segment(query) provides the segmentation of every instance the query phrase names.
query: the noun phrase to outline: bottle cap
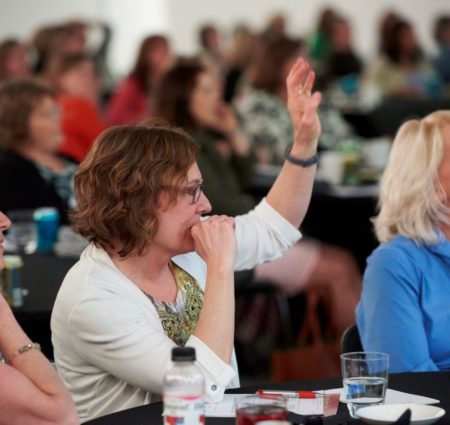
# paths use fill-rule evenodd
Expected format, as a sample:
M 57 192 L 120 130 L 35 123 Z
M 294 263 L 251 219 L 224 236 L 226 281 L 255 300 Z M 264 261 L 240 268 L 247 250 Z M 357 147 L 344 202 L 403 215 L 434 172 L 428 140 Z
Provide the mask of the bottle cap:
M 191 347 L 174 347 L 172 350 L 172 361 L 195 361 L 196 357 L 195 348 Z
M 23 266 L 23 261 L 21 257 L 17 255 L 6 255 L 3 257 L 4 261 L 4 265 L 5 269 L 10 269 L 19 268 Z
M 59 213 L 57 209 L 53 207 L 40 207 L 35 210 L 33 216 L 34 220 L 42 220 L 44 221 L 55 220 L 59 219 Z

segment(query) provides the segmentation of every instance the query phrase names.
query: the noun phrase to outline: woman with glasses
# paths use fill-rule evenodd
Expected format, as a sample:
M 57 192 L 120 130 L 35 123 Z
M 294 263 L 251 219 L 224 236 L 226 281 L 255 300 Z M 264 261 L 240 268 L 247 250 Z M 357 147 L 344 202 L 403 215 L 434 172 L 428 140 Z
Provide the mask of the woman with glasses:
M 5 298 L 0 294 L 0 425 L 16 425 L 30 423 L 38 425 L 74 425 L 79 423 L 73 401 L 52 366 L 40 351 L 39 344 L 33 343 L 23 331 L 17 322 Z M 3 268 L 3 251 L 4 233 L 11 225 L 10 221 L 0 210 L 0 274 Z
M 58 149 L 63 140 L 61 128 L 61 114 L 53 90 L 47 86 L 32 80 L 22 80 L 14 82 L 7 83 L 0 88 L 0 209 L 6 212 L 19 209 L 32 209 L 51 206 L 58 209 L 62 223 L 68 223 L 67 214 L 74 201 L 72 185 L 73 175 L 77 166 L 58 155 Z
M 81 421 L 158 400 L 162 392 L 163 377 L 169 366 L 172 347 L 187 345 L 196 348 L 197 362 L 205 376 L 205 400 L 220 401 L 226 388 L 239 386 L 234 348 L 234 269 L 253 268 L 257 264 L 277 257 L 300 237 L 298 227 L 305 215 L 309 203 L 315 171 L 315 156 L 320 127 L 316 112 L 321 98 L 319 93 L 311 93 L 314 75 L 307 63 L 299 59 L 288 78 L 289 107 L 296 130 L 296 137 L 283 169 L 266 199 L 248 214 L 234 218 L 223 216 L 201 217 L 211 212 L 211 205 L 201 190 L 203 179 L 197 163 L 197 144 L 181 130 L 158 127 L 134 126 L 113 127 L 101 135 L 76 174 L 75 185 L 78 206 L 73 218 L 75 229 L 92 242 L 65 278 L 56 300 L 51 320 L 52 338 L 58 371 L 73 395 Z

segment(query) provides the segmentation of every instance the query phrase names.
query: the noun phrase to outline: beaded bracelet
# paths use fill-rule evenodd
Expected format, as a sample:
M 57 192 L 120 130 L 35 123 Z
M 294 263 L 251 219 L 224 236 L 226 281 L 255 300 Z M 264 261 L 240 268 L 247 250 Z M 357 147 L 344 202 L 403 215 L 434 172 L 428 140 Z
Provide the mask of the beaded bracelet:
M 296 157 L 291 156 L 290 153 L 293 145 L 291 144 L 286 148 L 285 152 L 284 159 L 295 165 L 297 165 L 305 168 L 313 165 L 317 163 L 318 161 L 318 157 L 317 153 L 311 157 L 305 159 L 301 159 Z
M 10 364 L 14 358 L 32 349 L 36 349 L 40 351 L 41 347 L 39 343 L 31 342 L 33 343 L 28 343 L 21 347 L 8 358 L 5 359 L 5 363 Z

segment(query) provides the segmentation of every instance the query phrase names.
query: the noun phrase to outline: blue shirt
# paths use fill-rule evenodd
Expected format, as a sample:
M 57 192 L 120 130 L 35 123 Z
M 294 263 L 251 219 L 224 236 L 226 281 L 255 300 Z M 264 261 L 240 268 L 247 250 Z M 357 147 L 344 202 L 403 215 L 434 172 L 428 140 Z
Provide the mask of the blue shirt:
M 364 277 L 361 299 L 356 309 L 356 320 L 364 350 L 385 352 L 390 355 L 390 372 L 450 370 L 450 242 L 441 233 L 439 243 L 432 245 L 417 245 L 413 240 L 400 236 L 378 247 L 369 258 Z

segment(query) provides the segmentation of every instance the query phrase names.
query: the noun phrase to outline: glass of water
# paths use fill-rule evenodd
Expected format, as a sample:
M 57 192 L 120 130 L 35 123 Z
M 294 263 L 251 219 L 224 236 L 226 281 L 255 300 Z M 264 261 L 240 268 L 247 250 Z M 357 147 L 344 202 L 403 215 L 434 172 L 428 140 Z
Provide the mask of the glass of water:
M 385 353 L 373 352 L 354 352 L 341 355 L 341 366 L 344 390 L 344 396 L 348 405 L 350 415 L 354 418 L 356 418 L 355 412 L 362 407 L 384 403 L 388 379 L 389 355 Z

